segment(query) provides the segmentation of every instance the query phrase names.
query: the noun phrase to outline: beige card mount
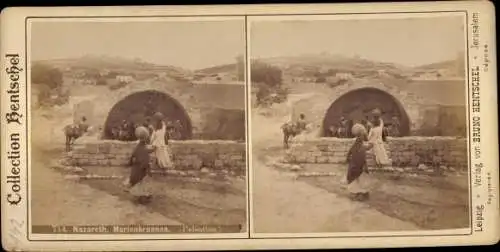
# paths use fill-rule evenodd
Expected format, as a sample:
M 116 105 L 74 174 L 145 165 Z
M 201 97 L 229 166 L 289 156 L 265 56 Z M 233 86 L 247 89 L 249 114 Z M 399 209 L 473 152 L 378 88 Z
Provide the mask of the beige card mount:
M 94 7 L 6 8 L 1 12 L 2 244 L 5 250 L 188 250 L 350 248 L 481 245 L 499 242 L 497 85 L 496 68 L 496 41 L 493 5 L 486 1 L 450 1 L 429 3 L 382 3 L 344 4 Z

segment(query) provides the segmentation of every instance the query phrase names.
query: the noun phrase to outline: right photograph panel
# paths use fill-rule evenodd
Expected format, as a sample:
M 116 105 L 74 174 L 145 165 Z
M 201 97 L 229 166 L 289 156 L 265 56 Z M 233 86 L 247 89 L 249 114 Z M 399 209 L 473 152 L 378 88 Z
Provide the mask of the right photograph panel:
M 332 233 L 352 233 L 410 231 L 461 234 L 471 232 L 468 144 L 467 89 L 465 15 L 461 13 L 435 13 L 429 14 L 340 15 L 334 16 L 249 17 L 249 48 L 251 87 L 251 213 L 252 217 L 251 228 L 254 235 L 271 236 L 278 234 L 293 236 L 336 236 Z

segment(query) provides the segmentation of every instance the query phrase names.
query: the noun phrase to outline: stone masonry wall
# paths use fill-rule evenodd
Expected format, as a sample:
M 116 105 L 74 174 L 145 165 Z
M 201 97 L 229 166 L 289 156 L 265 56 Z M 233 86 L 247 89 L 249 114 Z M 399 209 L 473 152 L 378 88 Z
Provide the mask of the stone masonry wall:
M 187 141 L 174 141 L 170 142 L 173 161 L 175 165 L 174 169 L 179 170 L 199 170 L 203 168 L 214 170 L 225 170 L 235 174 L 242 175 L 246 174 L 246 147 L 244 143 L 229 141 L 212 141 L 191 140 Z M 85 166 L 125 166 L 129 164 L 130 157 L 137 143 L 135 142 L 123 142 L 112 140 L 97 140 L 97 141 L 75 144 L 72 151 L 67 155 L 67 159 L 72 165 Z
M 429 166 L 443 166 L 452 167 L 456 169 L 467 169 L 468 164 L 467 153 L 467 142 L 465 138 L 445 137 L 412 137 L 392 138 L 388 137 L 386 144 L 386 148 L 394 166 L 401 167 L 415 167 L 422 164 Z M 290 163 L 345 163 L 347 153 L 355 139 L 321 138 L 315 138 L 298 142 L 294 142 L 285 155 L 285 162 Z M 373 156 L 370 151 L 367 158 L 369 165 L 373 163 Z
M 74 120 L 79 120 L 82 116 L 86 116 L 89 122 L 94 126 L 98 128 L 103 128 L 106 120 L 114 105 L 121 101 L 130 95 L 135 93 L 147 91 L 157 91 L 166 94 L 178 102 L 184 109 L 192 124 L 193 137 L 204 135 L 204 131 L 208 125 L 214 124 L 219 118 L 207 121 L 204 115 L 209 114 L 218 108 L 229 110 L 238 110 L 244 112 L 245 106 L 245 85 L 217 84 L 194 84 L 181 82 L 174 80 L 165 80 L 163 81 L 149 81 L 135 82 L 116 90 L 96 94 L 85 100 L 80 101 L 74 108 Z M 86 104 L 94 104 L 91 108 Z
M 350 92 L 367 88 L 375 88 L 384 92 L 392 96 L 395 100 L 399 102 L 406 113 L 410 122 L 410 133 L 417 132 L 425 121 L 423 111 L 431 108 L 433 103 L 425 98 L 398 88 L 399 85 L 390 85 L 381 81 L 356 79 L 348 83 L 331 88 L 324 86 L 314 86 L 314 90 L 311 90 L 312 95 L 295 102 L 291 105 L 295 119 L 301 113 L 305 113 L 309 121 L 319 137 L 321 134 L 321 126 L 324 118 L 329 108 L 337 99 Z

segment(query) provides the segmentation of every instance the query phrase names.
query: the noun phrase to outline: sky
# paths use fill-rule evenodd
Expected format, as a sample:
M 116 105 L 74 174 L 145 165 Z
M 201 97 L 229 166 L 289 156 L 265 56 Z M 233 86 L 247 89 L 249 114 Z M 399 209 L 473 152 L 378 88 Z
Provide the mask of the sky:
M 322 20 L 304 21 L 300 20 L 286 21 L 253 21 L 250 28 L 251 36 L 251 58 L 261 58 L 323 53 L 338 54 L 348 56 L 358 56 L 366 59 L 403 65 L 411 67 L 448 60 L 454 59 L 465 50 L 464 18 L 460 16 L 447 16 L 445 17 L 435 17 L 395 19 L 333 20 Z
M 237 56 L 245 54 L 244 20 L 212 20 L 210 21 L 154 21 L 116 22 L 102 21 L 98 22 L 80 21 L 33 21 L 31 27 L 31 60 L 41 60 L 70 58 L 88 55 L 97 55 L 116 56 L 133 59 L 138 58 L 144 61 L 164 65 L 172 65 L 193 70 L 224 64 L 234 63 Z

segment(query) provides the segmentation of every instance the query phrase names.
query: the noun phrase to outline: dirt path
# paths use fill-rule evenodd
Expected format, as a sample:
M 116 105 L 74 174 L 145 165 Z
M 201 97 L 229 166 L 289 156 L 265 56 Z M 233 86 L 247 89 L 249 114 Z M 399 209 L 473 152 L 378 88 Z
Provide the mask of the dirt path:
M 147 205 L 148 208 L 164 216 L 186 224 L 232 225 L 240 225 L 246 229 L 246 201 L 245 184 L 243 179 L 216 179 L 204 177 L 183 177 L 167 175 L 165 176 L 156 174 L 151 181 L 154 197 L 152 202 Z M 85 182 L 93 187 L 115 196 L 126 201 L 131 201 L 130 195 L 122 190 L 122 179 L 117 180 L 90 180 Z M 94 167 L 85 169 L 96 175 L 103 175 L 105 170 L 108 174 L 114 167 Z M 113 174 L 118 176 L 127 177 L 129 172 L 127 167 L 116 167 Z
M 116 224 L 124 225 L 131 224 L 158 224 L 175 225 L 180 224 L 178 221 L 168 218 L 158 213 L 154 212 L 143 206 L 119 199 L 119 197 L 111 195 L 105 192 L 95 189 L 88 185 L 65 179 L 63 175 L 45 165 L 33 166 L 31 177 L 37 179 L 32 179 L 32 194 L 30 202 L 31 206 L 32 222 L 33 225 L 103 225 L 107 224 L 111 225 Z
M 94 179 L 76 181 L 68 179 L 63 173 L 50 167 L 51 160 L 58 158 L 60 150 L 54 150 L 53 153 L 46 151 L 40 151 L 33 155 L 35 161 L 32 170 L 32 191 L 32 219 L 34 225 L 48 225 L 52 224 L 71 225 L 84 224 L 88 225 L 135 224 L 162 224 L 169 225 L 192 224 L 223 225 L 236 226 L 226 232 L 241 232 L 246 230 L 246 204 L 245 183 L 244 179 L 222 180 L 218 181 L 207 178 L 192 178 L 197 180 L 195 181 L 180 177 L 158 176 L 153 177 L 154 199 L 149 205 L 142 205 L 134 203 L 131 195 L 123 190 L 123 181 L 129 174 L 127 167 L 87 167 L 83 169 L 86 173 L 96 175 L 115 175 L 117 179 L 98 180 Z
M 369 207 L 391 217 L 410 222 L 425 230 L 465 228 L 469 226 L 467 176 L 461 175 L 437 177 L 423 175 L 413 176 L 376 172 L 372 172 L 361 177 L 371 193 L 370 200 L 365 202 Z M 316 164 L 316 172 L 321 168 L 329 172 L 334 171 L 334 176 L 322 176 L 302 177 L 298 179 L 313 186 L 318 187 L 345 198 L 349 197 L 344 182 L 346 176 L 344 165 L 327 165 L 323 166 Z M 305 171 L 311 168 L 306 166 Z
M 48 225 L 52 224 L 69 225 L 84 224 L 89 225 L 96 224 L 105 225 L 120 224 L 124 225 L 131 224 L 197 224 L 242 226 L 240 230 L 231 229 L 227 232 L 242 232 L 246 230 L 246 182 L 244 178 L 234 178 L 221 180 L 217 178 L 199 178 L 195 181 L 189 181 L 182 178 L 154 176 L 154 200 L 146 206 L 134 203 L 131 195 L 123 190 L 123 179 L 129 175 L 129 170 L 123 167 L 81 167 L 88 173 L 98 175 L 115 175 L 122 178 L 103 180 L 68 180 L 61 171 L 51 168 L 53 162 L 61 157 L 64 147 L 64 135 L 58 124 L 54 119 L 60 117 L 64 111 L 56 110 L 56 116 L 46 111 L 37 111 L 36 121 L 38 129 L 45 134 L 32 134 L 32 150 L 31 185 L 32 195 L 30 200 L 31 206 L 32 221 L 34 225 Z
M 266 165 L 264 157 L 280 155 L 275 149 L 281 147 L 279 125 L 276 120 L 268 119 L 257 115 L 252 128 L 253 140 L 253 195 L 253 231 L 261 233 L 285 233 L 340 232 L 356 231 L 361 232 L 377 231 L 410 230 L 419 229 L 416 225 L 387 216 L 363 203 L 355 202 L 338 195 L 294 178 L 291 174 L 276 170 Z
M 141 205 L 134 204 L 130 201 L 121 199 L 117 196 L 95 188 L 87 184 L 65 179 L 64 175 L 51 168 L 51 162 L 59 158 L 64 147 L 64 135 L 60 127 L 65 126 L 64 122 L 58 126 L 51 114 L 43 111 L 37 111 L 38 116 L 34 119 L 37 123 L 37 132 L 45 132 L 45 134 L 32 134 L 32 164 L 30 172 L 31 182 L 31 196 L 30 201 L 32 225 L 72 225 L 123 224 L 164 224 L 175 225 L 180 223 L 172 218 L 168 218 Z M 40 114 L 52 116 L 47 118 Z
M 254 220 L 253 227 L 256 232 L 293 233 L 298 232 L 304 233 L 321 232 L 343 232 L 354 231 L 358 232 L 404 230 L 414 230 L 419 228 L 413 224 L 389 217 L 363 203 L 355 202 L 322 189 L 310 185 L 294 178 L 286 173 L 274 170 L 259 161 L 253 164 L 254 170 L 254 178 L 258 178 L 258 182 L 254 183 L 253 193 L 254 207 Z

